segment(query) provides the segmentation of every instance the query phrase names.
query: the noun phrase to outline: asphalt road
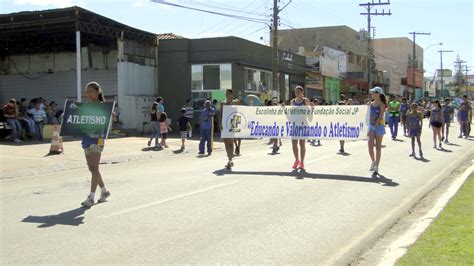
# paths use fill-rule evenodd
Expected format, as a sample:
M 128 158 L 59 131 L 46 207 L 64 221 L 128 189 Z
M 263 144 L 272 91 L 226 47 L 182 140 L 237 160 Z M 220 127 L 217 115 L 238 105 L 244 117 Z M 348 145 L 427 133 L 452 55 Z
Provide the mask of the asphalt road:
M 88 193 L 90 178 L 86 168 L 76 169 L 35 176 L 9 178 L 0 181 L 1 241 L 0 263 L 77 263 L 81 264 L 104 263 L 112 264 L 121 263 L 196 263 L 340 264 L 349 262 L 360 252 L 367 248 L 415 202 L 434 186 L 460 169 L 469 165 L 474 155 L 473 139 L 452 139 L 453 144 L 442 151 L 432 148 L 431 131 L 425 128 L 423 139 L 426 162 L 407 157 L 410 151 L 408 140 L 393 141 L 386 137 L 379 177 L 372 177 L 366 142 L 347 142 L 346 147 L 347 155 L 338 155 L 339 143 L 335 141 L 323 141 L 320 147 L 307 146 L 306 172 L 292 173 L 291 168 L 293 161 L 290 142 L 284 141 L 280 154 L 269 155 L 271 150 L 265 141 L 244 141 L 240 157 L 235 159 L 236 166 L 232 172 L 223 170 L 226 160 L 221 146 L 211 157 L 196 158 L 196 146 L 184 153 L 125 163 L 101 165 L 101 171 L 112 196 L 108 202 L 96 205 L 89 209 L 81 208 L 80 203 Z M 452 127 L 452 136 L 457 136 L 458 128 Z

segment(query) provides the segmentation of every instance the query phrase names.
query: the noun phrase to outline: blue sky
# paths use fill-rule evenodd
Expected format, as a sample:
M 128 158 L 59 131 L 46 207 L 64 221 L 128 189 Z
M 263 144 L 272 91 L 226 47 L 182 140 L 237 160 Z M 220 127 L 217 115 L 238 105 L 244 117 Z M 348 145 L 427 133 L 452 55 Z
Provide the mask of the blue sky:
M 269 43 L 269 28 L 263 24 L 224 17 L 152 3 L 148 0 L 0 0 L 0 13 L 6 13 L 30 10 L 38 10 L 78 5 L 133 27 L 156 33 L 172 32 L 190 38 L 222 36 L 237 36 L 261 43 Z M 436 43 L 443 42 L 443 46 L 433 46 L 424 51 L 426 76 L 431 75 L 439 65 L 439 49 L 455 51 L 442 55 L 445 68 L 452 68 L 457 54 L 474 70 L 474 38 L 473 34 L 474 18 L 474 5 L 472 0 L 392 0 L 390 5 L 381 7 L 378 11 L 390 9 L 393 15 L 372 17 L 372 25 L 376 27 L 376 38 L 401 37 L 412 37 L 408 33 L 412 31 L 430 32 L 432 36 L 417 36 L 417 44 L 424 48 Z M 280 16 L 282 23 L 294 27 L 313 27 L 337 25 L 347 25 L 356 30 L 367 27 L 367 18 L 358 14 L 366 10 L 358 4 L 364 1 L 350 0 L 293 0 Z M 208 9 L 212 6 L 219 6 L 221 12 L 243 16 L 250 16 L 269 20 L 273 0 L 166 0 L 168 2 Z M 281 0 L 283 5 L 290 0 Z M 283 24 L 281 28 L 289 28 Z

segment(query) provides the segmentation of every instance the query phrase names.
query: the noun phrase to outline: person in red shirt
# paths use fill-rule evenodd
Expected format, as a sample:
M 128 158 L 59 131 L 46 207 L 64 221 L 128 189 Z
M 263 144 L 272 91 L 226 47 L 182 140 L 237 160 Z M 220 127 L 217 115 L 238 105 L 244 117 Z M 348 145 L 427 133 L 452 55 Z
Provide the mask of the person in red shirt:
M 12 137 L 13 141 L 17 143 L 21 143 L 22 141 L 20 140 L 22 128 L 19 121 L 18 120 L 19 116 L 19 112 L 16 104 L 16 100 L 15 99 L 11 99 L 8 104 L 7 103 L 4 107 L 4 115 L 7 119 L 7 123 L 9 124 L 12 130 Z

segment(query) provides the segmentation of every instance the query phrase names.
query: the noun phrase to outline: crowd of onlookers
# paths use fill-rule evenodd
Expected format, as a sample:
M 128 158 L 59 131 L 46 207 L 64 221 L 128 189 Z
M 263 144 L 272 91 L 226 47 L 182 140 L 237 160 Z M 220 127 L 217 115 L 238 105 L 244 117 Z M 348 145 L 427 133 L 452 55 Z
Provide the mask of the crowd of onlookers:
M 11 129 L 11 140 L 17 143 L 23 142 L 25 140 L 43 140 L 43 128 L 45 124 L 59 124 L 60 117 L 63 111 L 62 109 L 59 109 L 57 104 L 53 100 L 49 103 L 42 97 L 32 99 L 28 102 L 26 98 L 23 98 L 19 101 L 12 99 L 5 105 L 3 106 L 2 119 L 8 124 Z

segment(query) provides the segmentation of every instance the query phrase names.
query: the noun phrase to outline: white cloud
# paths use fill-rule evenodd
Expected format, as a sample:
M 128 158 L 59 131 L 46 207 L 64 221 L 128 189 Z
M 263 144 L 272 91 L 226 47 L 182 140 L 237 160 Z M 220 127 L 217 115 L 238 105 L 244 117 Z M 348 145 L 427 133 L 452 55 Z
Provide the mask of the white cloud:
M 84 1 L 82 0 L 15 0 L 12 2 L 16 5 L 23 5 L 44 6 L 50 6 L 59 8 L 73 6 L 75 5 L 85 7 L 86 5 Z

